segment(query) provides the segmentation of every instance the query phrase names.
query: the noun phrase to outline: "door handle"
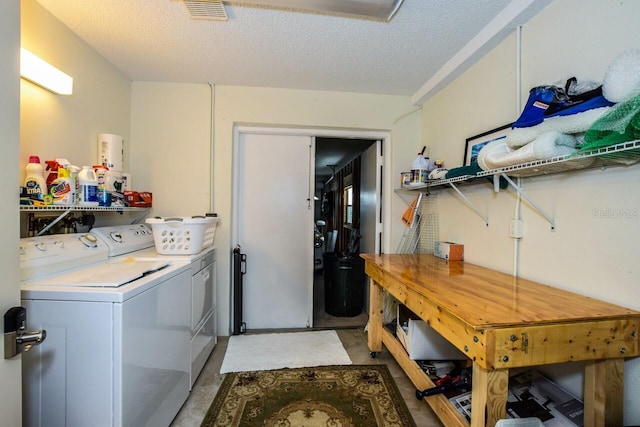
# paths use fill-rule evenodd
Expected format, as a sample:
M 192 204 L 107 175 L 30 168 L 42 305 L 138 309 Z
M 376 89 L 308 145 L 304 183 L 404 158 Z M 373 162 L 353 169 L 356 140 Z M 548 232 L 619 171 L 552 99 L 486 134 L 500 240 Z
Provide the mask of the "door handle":
M 46 339 L 46 330 L 26 331 L 26 309 L 22 307 L 12 307 L 4 314 L 4 358 L 9 359 L 14 357 L 20 353 L 30 350 L 34 345 L 38 345 Z

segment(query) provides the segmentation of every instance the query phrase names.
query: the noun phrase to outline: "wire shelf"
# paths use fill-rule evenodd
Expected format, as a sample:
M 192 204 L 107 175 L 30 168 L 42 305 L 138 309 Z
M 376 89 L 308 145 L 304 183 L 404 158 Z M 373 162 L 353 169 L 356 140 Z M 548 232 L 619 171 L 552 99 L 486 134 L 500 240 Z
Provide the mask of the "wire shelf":
M 141 212 L 151 208 L 139 207 L 111 206 L 110 207 L 102 206 L 79 206 L 57 205 L 38 206 L 26 205 L 20 205 L 20 211 L 39 212 L 52 212 L 75 211 L 114 211 L 118 212 L 125 211 L 130 211 Z
M 640 162 L 640 140 L 635 140 L 581 153 L 574 153 L 549 159 L 533 161 L 480 172 L 475 175 L 466 175 L 447 179 L 429 180 L 426 184 L 417 186 L 403 187 L 399 191 L 429 190 L 431 188 L 448 185 L 452 183 L 462 183 L 473 182 L 478 178 L 485 178 L 502 174 L 515 177 L 528 177 L 560 173 L 583 169 L 590 169 L 608 166 L 626 166 Z
M 612 166 L 629 165 L 640 161 L 640 140 L 622 143 L 582 153 L 574 153 L 545 160 L 534 161 L 487 171 L 480 172 L 477 176 L 486 176 L 504 173 L 510 176 L 522 177 L 526 177 L 566 172 L 572 170 Z

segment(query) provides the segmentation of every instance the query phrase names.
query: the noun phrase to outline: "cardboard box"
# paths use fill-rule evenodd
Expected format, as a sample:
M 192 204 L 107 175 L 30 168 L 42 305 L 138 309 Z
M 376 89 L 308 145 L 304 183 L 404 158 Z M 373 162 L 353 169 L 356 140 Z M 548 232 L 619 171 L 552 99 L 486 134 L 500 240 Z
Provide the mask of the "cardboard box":
M 150 192 L 125 191 L 124 195 L 126 203 L 131 207 L 152 207 L 152 193 Z
M 434 247 L 434 255 L 438 257 L 446 259 L 452 261 L 459 261 L 463 260 L 464 256 L 464 245 L 450 242 L 436 241 Z
M 396 336 L 406 350 L 411 360 L 464 360 L 468 358 L 426 323 L 402 304 L 398 304 L 396 331 Z

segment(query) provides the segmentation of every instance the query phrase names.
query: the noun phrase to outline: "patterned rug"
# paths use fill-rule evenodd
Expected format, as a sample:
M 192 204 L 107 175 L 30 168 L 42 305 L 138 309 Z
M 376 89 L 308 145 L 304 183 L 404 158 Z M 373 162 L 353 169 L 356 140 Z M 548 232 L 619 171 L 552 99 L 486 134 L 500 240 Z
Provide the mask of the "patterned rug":
M 227 374 L 201 426 L 206 427 L 328 427 L 416 427 L 413 420 L 386 365 L 348 365 L 232 373 Z

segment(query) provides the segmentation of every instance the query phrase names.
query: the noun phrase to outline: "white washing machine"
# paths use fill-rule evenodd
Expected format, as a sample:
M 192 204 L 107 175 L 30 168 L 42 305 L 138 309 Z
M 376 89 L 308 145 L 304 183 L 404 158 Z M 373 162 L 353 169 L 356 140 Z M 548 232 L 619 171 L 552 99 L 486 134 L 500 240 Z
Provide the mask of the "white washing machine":
M 109 246 L 111 256 L 128 257 L 133 256 L 137 259 L 158 262 L 162 264 L 167 262 L 185 264 L 189 266 L 191 274 L 190 285 L 190 321 L 191 335 L 189 348 L 190 356 L 190 388 L 193 386 L 217 342 L 216 263 L 216 250 L 212 247 L 203 250 L 197 254 L 161 255 L 155 249 L 152 231 L 146 224 L 136 224 L 128 226 L 102 227 L 93 229 L 92 232 L 101 238 Z M 128 247 L 135 247 L 137 251 L 129 253 Z
M 47 330 L 47 340 L 23 354 L 23 426 L 168 426 L 188 397 L 190 385 L 191 293 L 191 272 L 188 263 L 145 259 L 132 256 L 109 257 L 109 247 L 93 233 L 85 233 L 24 238 L 20 242 L 21 292 L 23 306 L 27 309 L 29 327 Z

